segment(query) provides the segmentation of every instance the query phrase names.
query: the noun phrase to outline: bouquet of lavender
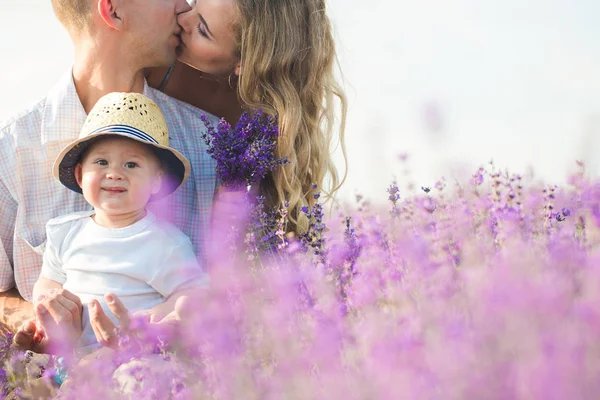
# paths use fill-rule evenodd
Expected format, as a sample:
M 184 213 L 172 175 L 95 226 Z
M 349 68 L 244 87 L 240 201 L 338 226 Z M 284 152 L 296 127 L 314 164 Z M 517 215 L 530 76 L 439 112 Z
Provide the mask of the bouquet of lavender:
M 257 183 L 276 167 L 287 163 L 287 159 L 276 159 L 274 153 L 278 132 L 277 120 L 259 110 L 253 113 L 244 112 L 234 128 L 222 118 L 215 128 L 204 114 L 201 118 L 207 128 L 207 132 L 203 133 L 202 137 L 208 147 L 208 152 L 217 163 L 216 170 L 217 176 L 223 186 L 234 189 L 243 188 Z

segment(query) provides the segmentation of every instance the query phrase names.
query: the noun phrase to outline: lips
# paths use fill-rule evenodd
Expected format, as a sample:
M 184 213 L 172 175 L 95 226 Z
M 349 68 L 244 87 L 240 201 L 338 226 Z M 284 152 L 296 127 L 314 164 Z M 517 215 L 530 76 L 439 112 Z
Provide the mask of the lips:
M 127 191 L 128 190 L 122 187 L 104 187 L 106 188 L 102 188 L 102 190 L 111 193 L 122 193 Z
M 173 34 L 172 37 L 173 37 L 175 42 L 176 42 L 176 46 L 179 47 L 182 43 L 181 37 L 180 34 Z
M 182 30 L 180 26 L 176 26 L 178 27 L 174 30 L 173 35 L 176 39 L 177 37 L 178 42 L 181 43 L 181 36 Z

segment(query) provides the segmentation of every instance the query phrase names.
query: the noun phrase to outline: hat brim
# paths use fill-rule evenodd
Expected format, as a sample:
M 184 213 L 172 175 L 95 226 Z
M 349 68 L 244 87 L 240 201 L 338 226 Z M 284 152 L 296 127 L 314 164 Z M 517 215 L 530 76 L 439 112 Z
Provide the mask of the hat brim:
M 189 162 L 186 157 L 176 150 L 166 146 L 149 142 L 126 134 L 116 133 L 99 132 L 74 141 L 63 149 L 57 157 L 53 166 L 53 177 L 63 184 L 67 188 L 78 193 L 82 193 L 82 190 L 75 178 L 75 167 L 80 160 L 82 154 L 94 141 L 101 137 L 115 136 L 127 138 L 133 140 L 151 147 L 160 159 L 163 165 L 167 179 L 163 179 L 160 191 L 150 197 L 149 201 L 155 201 L 167 196 L 175 191 L 186 182 L 190 174 L 191 167 Z

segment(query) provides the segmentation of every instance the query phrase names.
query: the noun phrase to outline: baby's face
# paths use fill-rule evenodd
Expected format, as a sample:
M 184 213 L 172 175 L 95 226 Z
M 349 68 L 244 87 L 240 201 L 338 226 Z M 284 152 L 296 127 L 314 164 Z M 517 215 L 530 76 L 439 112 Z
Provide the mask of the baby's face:
M 162 173 L 159 162 L 156 156 L 147 146 L 134 140 L 130 139 L 111 136 L 99 140 L 92 145 L 76 168 L 75 173 L 78 182 L 82 189 L 84 197 L 95 209 L 97 213 L 103 213 L 107 216 L 121 216 L 136 212 L 144 209 L 150 197 L 160 191 L 162 177 Z

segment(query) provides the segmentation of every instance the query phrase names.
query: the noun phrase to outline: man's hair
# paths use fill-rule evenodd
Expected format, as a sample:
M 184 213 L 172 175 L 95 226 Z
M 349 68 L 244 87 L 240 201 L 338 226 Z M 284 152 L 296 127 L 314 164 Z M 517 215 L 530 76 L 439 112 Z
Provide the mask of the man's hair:
M 89 26 L 89 22 L 91 18 L 92 4 L 92 0 L 51 0 L 54 12 L 59 21 L 69 30 L 74 30 L 77 32 L 84 30 Z

